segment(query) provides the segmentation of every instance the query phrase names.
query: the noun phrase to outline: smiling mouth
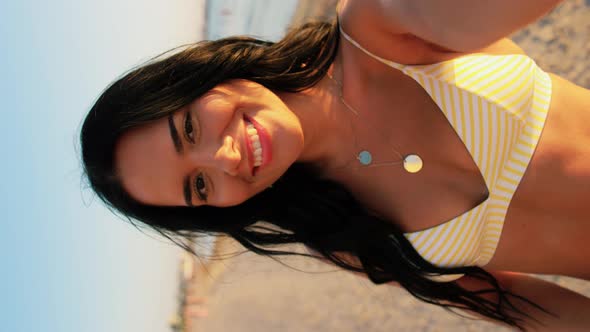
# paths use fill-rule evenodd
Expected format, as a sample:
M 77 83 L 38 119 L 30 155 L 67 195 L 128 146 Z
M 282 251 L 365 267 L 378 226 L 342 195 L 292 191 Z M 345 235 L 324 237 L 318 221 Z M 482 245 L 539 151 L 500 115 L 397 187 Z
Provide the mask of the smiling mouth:
M 262 147 L 260 142 L 260 138 L 258 132 L 254 126 L 251 122 L 247 121 L 246 129 L 251 148 L 252 148 L 252 153 L 254 157 L 253 161 L 254 170 L 259 167 L 262 163 Z
M 248 142 L 250 153 L 250 157 L 252 169 L 251 172 L 252 176 L 255 176 L 259 168 L 262 164 L 263 160 L 262 153 L 262 146 L 260 140 L 260 136 L 257 129 L 252 122 L 250 118 L 245 117 L 246 127 L 246 133 L 248 138 Z
M 252 175 L 255 176 L 259 169 L 265 166 L 271 160 L 270 147 L 270 140 L 264 128 L 253 119 L 247 116 L 243 116 L 246 123 L 246 130 L 248 146 L 250 151 L 250 157 L 252 169 Z

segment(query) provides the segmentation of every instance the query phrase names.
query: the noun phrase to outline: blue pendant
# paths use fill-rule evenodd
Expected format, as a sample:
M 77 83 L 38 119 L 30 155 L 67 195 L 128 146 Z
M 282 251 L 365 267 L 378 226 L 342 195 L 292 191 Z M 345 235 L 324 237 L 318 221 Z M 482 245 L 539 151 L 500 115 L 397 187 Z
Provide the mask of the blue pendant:
M 362 165 L 370 165 L 372 162 L 372 156 L 370 152 L 366 150 L 363 150 L 358 154 L 357 158 Z

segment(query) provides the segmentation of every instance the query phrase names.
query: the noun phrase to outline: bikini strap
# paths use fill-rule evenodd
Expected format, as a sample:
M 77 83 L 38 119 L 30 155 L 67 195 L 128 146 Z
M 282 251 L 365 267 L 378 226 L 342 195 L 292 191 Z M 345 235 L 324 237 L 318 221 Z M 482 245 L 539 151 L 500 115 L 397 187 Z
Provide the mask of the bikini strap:
M 382 58 L 372 53 L 366 49 L 353 39 L 348 34 L 344 32 L 341 25 L 339 25 L 339 30 L 343 37 L 347 40 L 353 45 L 371 57 L 389 66 L 397 69 L 403 71 L 405 66 L 401 64 Z

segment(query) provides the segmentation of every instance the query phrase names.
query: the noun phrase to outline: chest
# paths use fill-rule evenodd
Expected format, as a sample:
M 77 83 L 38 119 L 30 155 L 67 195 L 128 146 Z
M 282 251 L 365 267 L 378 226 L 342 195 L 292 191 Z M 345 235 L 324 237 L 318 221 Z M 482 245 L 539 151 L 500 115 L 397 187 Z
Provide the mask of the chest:
M 358 150 L 369 146 L 374 157 L 374 167 L 357 167 L 345 177 L 344 182 L 363 204 L 374 213 L 394 222 L 400 226 L 405 233 L 429 228 L 441 224 L 458 216 L 476 206 L 488 197 L 487 185 L 475 161 L 454 127 L 445 114 L 421 86 L 410 78 L 394 75 L 374 81 L 378 84 L 367 84 L 363 90 L 363 98 L 355 102 L 365 110 L 372 110 L 364 113 L 363 125 L 358 132 Z M 413 174 L 405 171 L 402 164 L 380 165 L 395 160 L 400 161 L 400 156 L 395 151 L 404 156 L 408 154 L 417 154 L 423 159 L 424 165 L 421 171 Z

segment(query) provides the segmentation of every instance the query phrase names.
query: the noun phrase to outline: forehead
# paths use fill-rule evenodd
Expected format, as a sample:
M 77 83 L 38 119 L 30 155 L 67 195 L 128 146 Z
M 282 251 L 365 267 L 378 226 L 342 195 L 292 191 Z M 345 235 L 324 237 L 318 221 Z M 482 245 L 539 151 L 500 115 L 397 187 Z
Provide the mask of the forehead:
M 167 118 L 162 118 L 151 123 L 130 129 L 120 137 L 115 148 L 115 169 L 124 189 L 135 199 L 142 203 L 154 205 L 182 205 L 182 200 L 178 202 L 178 194 L 181 190 L 182 186 L 178 173 L 177 161 L 178 156 L 171 138 Z

